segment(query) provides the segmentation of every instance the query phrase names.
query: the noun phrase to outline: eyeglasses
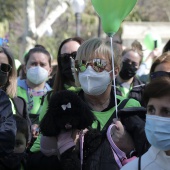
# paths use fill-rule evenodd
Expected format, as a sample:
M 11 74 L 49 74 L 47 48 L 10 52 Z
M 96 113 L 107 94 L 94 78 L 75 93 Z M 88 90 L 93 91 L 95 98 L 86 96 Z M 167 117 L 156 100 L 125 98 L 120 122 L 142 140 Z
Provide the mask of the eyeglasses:
M 70 53 L 64 53 L 59 56 L 60 58 L 63 62 L 68 62 L 66 61 L 70 60 L 70 57 L 74 59 L 75 60 L 77 53 L 75 50 L 74 52 Z
M 5 73 L 6 73 L 10 72 L 12 68 L 9 64 L 1 63 L 0 66 L 0 70 Z
M 107 64 L 106 60 L 100 59 L 94 59 L 90 61 L 89 62 L 85 60 L 75 60 L 75 69 L 76 67 L 77 71 L 82 72 L 84 72 L 87 68 L 89 65 L 97 72 L 101 72 L 104 71 Z
M 170 77 L 170 72 L 160 71 L 156 71 L 158 72 L 154 72 L 150 74 L 150 79 L 152 80 L 159 77 Z

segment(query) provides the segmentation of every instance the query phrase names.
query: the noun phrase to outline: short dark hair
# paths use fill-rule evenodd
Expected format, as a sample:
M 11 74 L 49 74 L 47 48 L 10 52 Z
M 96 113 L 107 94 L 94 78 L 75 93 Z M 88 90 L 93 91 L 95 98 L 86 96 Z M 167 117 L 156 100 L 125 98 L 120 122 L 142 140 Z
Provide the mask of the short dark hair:
M 74 41 L 81 45 L 84 41 L 81 37 L 72 37 L 74 38 L 70 38 L 63 40 L 65 41 L 62 41 L 59 47 L 58 52 L 57 60 L 58 64 L 57 72 L 55 78 L 53 88 L 54 92 L 59 91 L 57 90 L 62 90 L 66 89 L 64 88 L 64 84 L 65 80 L 64 80 L 62 75 L 61 72 L 61 65 L 59 61 L 59 57 L 61 54 L 61 50 L 64 45 L 65 44 L 69 42 Z
M 46 50 L 44 46 L 40 45 L 36 45 L 34 48 L 30 49 L 28 53 L 25 55 L 24 59 L 25 65 L 26 65 L 31 55 L 35 53 L 42 53 L 48 56 L 48 59 L 50 67 L 51 67 L 51 57 L 50 53 Z
M 155 68 L 159 65 L 163 63 L 167 63 L 170 64 L 170 52 L 166 52 L 164 53 L 155 60 L 152 65 L 150 70 L 150 74 L 154 72 L 155 72 Z
M 147 106 L 147 104 L 150 98 L 159 98 L 165 96 L 170 96 L 170 78 L 168 77 L 159 77 L 154 79 L 150 82 L 150 83 L 146 85 L 143 96 L 143 100 Z

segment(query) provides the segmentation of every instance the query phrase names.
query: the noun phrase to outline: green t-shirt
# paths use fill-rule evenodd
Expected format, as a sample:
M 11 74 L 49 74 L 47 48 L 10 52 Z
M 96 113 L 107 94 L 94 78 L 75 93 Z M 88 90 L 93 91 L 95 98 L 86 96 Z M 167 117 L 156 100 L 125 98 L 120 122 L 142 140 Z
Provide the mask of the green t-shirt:
M 111 108 L 110 110 L 103 112 L 99 112 L 93 111 L 94 114 L 99 121 L 100 123 L 101 129 L 103 128 L 106 123 L 109 119 L 112 114 L 115 110 L 115 107 Z M 39 135 L 30 150 L 32 151 L 30 152 L 36 152 L 40 151 L 40 143 L 41 135 Z M 133 99 L 129 99 L 124 108 L 131 107 L 139 107 L 141 106 L 139 102 L 137 100 Z M 116 96 L 118 97 L 116 98 L 120 100 L 120 104 L 119 102 L 120 105 L 121 101 L 123 101 L 125 98 L 121 96 Z M 93 128 L 97 128 L 97 122 L 94 122 L 92 125 Z M 42 120 L 42 119 L 44 115 L 44 113 L 42 117 L 42 114 L 40 114 L 40 120 Z M 46 108 L 47 110 L 47 107 Z
M 115 107 L 112 108 L 108 110 L 103 112 L 104 111 L 100 112 L 94 111 L 93 112 L 97 119 L 100 123 L 101 130 L 102 130 L 104 126 L 107 122 L 115 110 Z M 141 106 L 139 102 L 137 100 L 133 99 L 129 99 L 124 108 L 131 107 L 139 107 Z M 121 100 L 120 101 L 119 105 L 125 98 L 121 96 L 120 96 L 117 95 L 117 99 Z M 96 129 L 97 127 L 97 122 L 95 122 L 92 124 L 92 128 Z
M 30 111 L 31 114 L 37 114 L 39 110 L 41 102 L 41 100 L 42 96 L 34 96 L 32 97 L 33 103 L 33 107 Z M 17 96 L 19 96 L 25 99 L 25 100 L 28 106 L 28 100 L 27 91 L 24 89 L 18 86 L 17 89 Z

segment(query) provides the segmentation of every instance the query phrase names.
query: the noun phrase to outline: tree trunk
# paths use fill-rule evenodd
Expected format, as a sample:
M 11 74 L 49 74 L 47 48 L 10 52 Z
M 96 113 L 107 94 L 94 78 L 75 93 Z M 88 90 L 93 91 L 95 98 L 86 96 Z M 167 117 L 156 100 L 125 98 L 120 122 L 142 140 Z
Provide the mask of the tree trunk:
M 26 0 L 24 1 L 25 17 L 25 30 L 24 34 L 21 38 L 21 48 L 22 54 L 23 54 L 28 51 L 29 51 L 29 49 L 33 48 L 35 44 L 37 39 L 42 37 L 44 34 L 53 23 L 65 12 L 68 7 L 68 3 L 64 2 L 59 3 L 53 11 L 51 11 L 44 21 L 36 28 L 35 13 L 35 7 L 34 0 Z M 22 56 L 20 56 L 20 61 L 22 61 Z

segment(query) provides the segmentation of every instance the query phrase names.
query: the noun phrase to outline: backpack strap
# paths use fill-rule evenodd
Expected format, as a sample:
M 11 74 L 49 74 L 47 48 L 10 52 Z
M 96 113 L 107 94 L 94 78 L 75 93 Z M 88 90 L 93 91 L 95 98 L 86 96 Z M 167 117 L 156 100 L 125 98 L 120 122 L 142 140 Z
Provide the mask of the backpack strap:
M 15 107 L 17 114 L 21 116 L 26 119 L 27 119 L 27 108 L 25 100 L 21 97 L 17 96 L 17 97 L 12 98 L 12 101 Z
M 16 114 L 23 118 L 27 120 L 28 130 L 28 135 L 29 135 L 28 139 L 28 143 L 30 142 L 32 137 L 31 130 L 31 125 L 32 125 L 31 121 L 29 117 L 29 115 L 27 111 L 27 105 L 25 100 L 24 99 L 24 98 L 18 96 L 16 97 L 15 97 L 11 99 L 13 103 L 16 110 Z
M 138 161 L 138 170 L 141 170 L 141 156 L 139 156 Z
M 115 110 L 109 119 L 106 123 L 102 130 L 103 131 L 107 131 L 107 130 L 110 124 L 111 125 L 113 121 L 113 119 L 115 116 Z M 118 106 L 118 110 L 123 109 L 126 104 L 129 100 L 128 98 L 126 99 L 124 99 Z M 101 125 L 99 123 L 98 121 L 98 125 Z

